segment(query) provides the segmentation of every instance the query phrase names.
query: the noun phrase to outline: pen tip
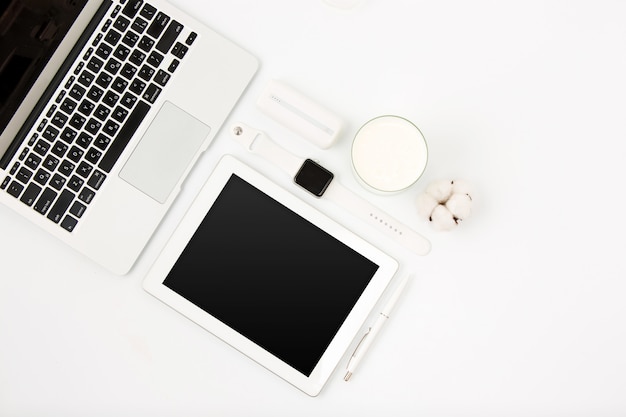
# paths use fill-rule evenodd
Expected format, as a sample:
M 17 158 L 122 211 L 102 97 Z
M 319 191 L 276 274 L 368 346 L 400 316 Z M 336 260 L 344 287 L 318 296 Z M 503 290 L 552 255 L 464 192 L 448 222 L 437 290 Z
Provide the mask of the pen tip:
M 352 376 L 352 372 L 350 372 L 348 371 L 344 377 L 344 381 L 346 381 L 347 382 L 350 378 Z

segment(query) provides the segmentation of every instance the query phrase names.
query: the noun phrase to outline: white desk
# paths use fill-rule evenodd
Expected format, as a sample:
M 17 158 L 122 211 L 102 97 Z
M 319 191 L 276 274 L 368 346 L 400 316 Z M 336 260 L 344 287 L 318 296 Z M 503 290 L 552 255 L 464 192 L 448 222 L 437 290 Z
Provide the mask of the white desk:
M 262 67 L 227 123 L 241 120 L 261 129 L 296 152 L 319 159 L 345 184 L 428 236 L 434 250 L 426 257 L 409 256 L 405 251 L 329 203 L 312 201 L 316 206 L 398 257 L 405 272 L 416 272 L 392 318 L 349 383 L 342 381 L 348 354 L 318 398 L 310 398 L 145 293 L 140 282 L 171 231 L 221 154 L 234 153 L 286 187 L 292 186 L 280 172 L 253 155 L 243 153 L 223 130 L 194 170 L 185 190 L 131 273 L 123 277 L 113 276 L 23 221 L 5 207 L 0 207 L 1 254 L 0 291 L 0 415 L 5 416 L 456 416 L 613 416 L 626 415 L 626 278 L 625 254 L 626 152 L 626 3 L 617 1 L 454 1 L 434 2 L 364 0 L 358 8 L 342 12 L 321 1 L 174 0 L 178 4 L 259 56 Z M 349 151 L 352 136 L 363 122 L 380 114 L 400 114 L 420 126 L 428 142 L 431 157 L 424 176 L 412 189 L 394 196 L 376 196 L 361 188 L 351 174 Z M 340 114 L 347 122 L 347 131 L 333 148 L 323 152 L 291 134 L 256 110 L 255 101 L 268 79 L 283 79 Z M 417 216 L 412 202 L 428 183 L 439 178 L 461 178 L 475 185 L 473 216 L 452 232 L 436 232 Z

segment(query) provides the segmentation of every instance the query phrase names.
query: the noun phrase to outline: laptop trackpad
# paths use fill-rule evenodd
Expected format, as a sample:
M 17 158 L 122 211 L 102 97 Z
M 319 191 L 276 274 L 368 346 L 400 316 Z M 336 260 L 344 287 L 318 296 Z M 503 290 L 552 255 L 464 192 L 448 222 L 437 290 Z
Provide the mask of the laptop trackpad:
M 165 102 L 150 125 L 139 143 L 122 169 L 119 175 L 124 180 L 162 204 L 166 201 L 210 131 L 209 127 L 170 102 Z

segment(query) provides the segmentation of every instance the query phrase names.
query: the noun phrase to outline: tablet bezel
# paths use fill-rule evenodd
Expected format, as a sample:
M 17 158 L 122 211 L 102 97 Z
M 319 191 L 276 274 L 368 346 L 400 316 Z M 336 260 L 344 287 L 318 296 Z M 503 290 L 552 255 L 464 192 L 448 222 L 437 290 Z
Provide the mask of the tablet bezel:
M 149 271 L 143 282 L 143 288 L 158 299 L 307 394 L 311 396 L 317 396 L 331 375 L 398 269 L 398 262 L 389 255 L 346 228 L 231 155 L 224 155 L 220 160 Z M 235 174 L 283 205 L 380 266 L 317 364 L 309 376 L 304 375 L 223 323 L 163 284 L 173 266 L 232 174 Z

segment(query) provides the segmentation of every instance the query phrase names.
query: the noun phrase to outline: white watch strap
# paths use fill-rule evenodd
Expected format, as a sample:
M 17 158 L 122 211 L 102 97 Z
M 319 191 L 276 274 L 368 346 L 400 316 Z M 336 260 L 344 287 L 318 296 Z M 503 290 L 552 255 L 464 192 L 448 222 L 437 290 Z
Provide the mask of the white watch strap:
M 332 201 L 336 204 L 400 243 L 418 255 L 426 255 L 430 250 L 431 246 L 428 240 L 410 228 L 342 185 L 334 178 L 322 196 Z M 241 123 L 237 123 L 231 129 L 231 137 L 250 152 L 258 154 L 279 167 L 288 174 L 291 178 L 295 177 L 305 160 L 291 153 L 274 142 L 263 132 Z
M 293 178 L 301 167 L 305 159 L 298 157 L 275 143 L 263 132 L 241 123 L 238 123 L 231 128 L 231 135 L 235 141 L 239 142 L 243 146 L 250 152 L 258 154 L 280 168 Z
M 424 237 L 390 215 L 380 209 L 342 185 L 339 181 L 333 180 L 324 193 L 324 197 L 329 199 L 358 217 L 365 222 L 399 242 L 418 255 L 425 255 L 429 253 L 431 248 L 430 242 Z

